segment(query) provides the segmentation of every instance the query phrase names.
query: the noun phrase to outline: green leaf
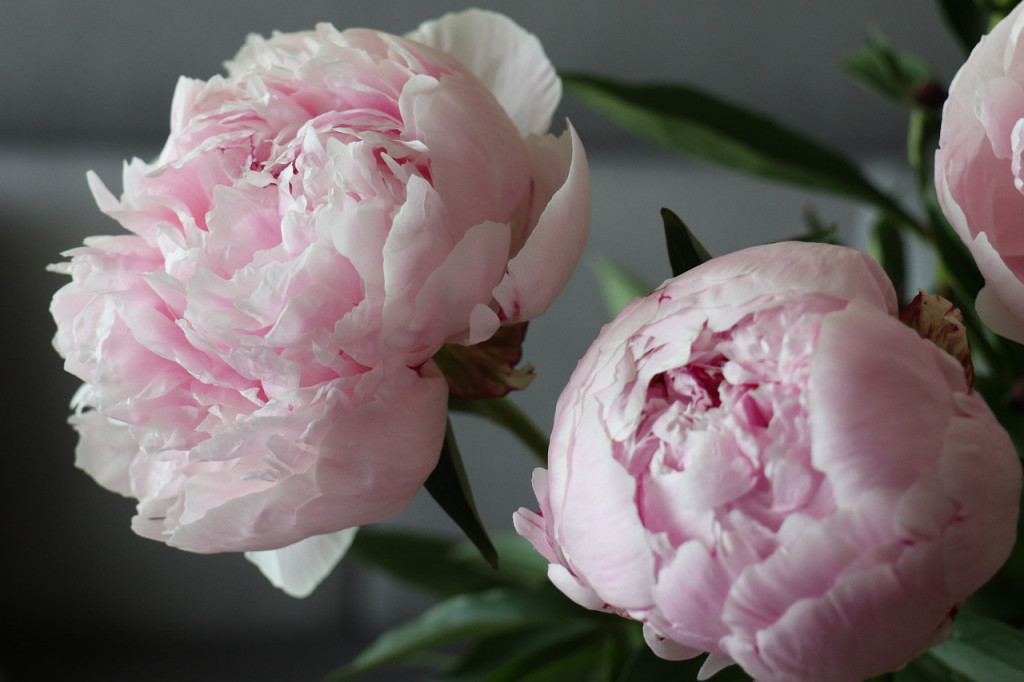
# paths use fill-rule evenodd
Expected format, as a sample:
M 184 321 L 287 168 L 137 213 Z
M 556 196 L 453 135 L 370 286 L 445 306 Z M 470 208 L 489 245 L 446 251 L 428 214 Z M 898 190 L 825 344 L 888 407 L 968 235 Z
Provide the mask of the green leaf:
M 670 264 L 673 276 L 678 276 L 693 268 L 706 262 L 712 258 L 710 254 L 688 227 L 675 213 L 666 208 L 662 208 L 661 213 Z
M 916 108 L 911 111 L 908 128 L 907 149 L 908 160 L 916 174 L 919 187 L 929 187 L 933 181 L 931 169 L 941 125 L 941 117 L 935 110 Z
M 691 88 L 675 85 L 632 85 L 586 75 L 570 75 L 562 77 L 566 90 L 625 129 L 663 146 L 741 171 L 810 188 L 827 191 L 873 204 L 887 210 L 899 212 L 901 208 L 881 192 L 846 157 L 764 117 Z
M 548 561 L 524 538 L 513 532 L 497 534 L 493 539 L 501 560 L 501 569 L 497 573 L 481 560 L 480 555 L 469 542 L 461 542 L 453 548 L 452 556 L 454 560 L 462 562 L 466 565 L 478 567 L 479 571 L 484 571 L 496 581 L 506 585 L 534 586 L 547 585 Z
M 905 285 L 906 279 L 906 259 L 903 236 L 897 224 L 887 216 L 883 215 L 875 224 L 870 234 L 868 249 L 871 256 L 881 265 L 892 282 L 897 294 L 897 298 L 901 307 L 906 299 Z
M 405 660 L 418 653 L 441 646 L 474 638 L 486 638 L 500 634 L 549 626 L 558 622 L 569 624 L 579 620 L 587 613 L 553 590 L 531 590 L 496 588 L 485 592 L 458 595 L 436 605 L 419 616 L 396 627 L 381 635 L 351 663 L 334 671 L 326 678 L 327 682 L 336 682 L 380 666 Z
M 895 51 L 881 33 L 873 32 L 868 35 L 866 45 L 848 55 L 843 62 L 843 67 L 852 78 L 867 89 L 900 105 L 909 106 L 916 104 L 917 91 L 934 78 L 931 69 L 924 61 L 913 55 Z
M 577 647 L 561 656 L 556 656 L 545 661 L 540 665 L 522 676 L 516 678 L 515 682 L 565 682 L 569 680 L 576 682 L 602 682 L 600 670 L 597 666 L 601 658 L 603 643 L 600 639 L 592 639 Z
M 965 55 L 969 54 L 989 29 L 989 14 L 973 0 L 936 0 L 940 13 L 948 27 L 958 42 Z
M 952 670 L 933 656 L 929 651 L 908 663 L 903 669 L 873 679 L 873 682 L 971 682 L 971 678 L 962 675 Z
M 1024 632 L 997 620 L 961 611 L 957 617 L 952 634 L 946 642 L 932 649 L 929 654 L 953 671 L 977 682 L 999 681 L 1004 682 L 1024 682 Z
M 485 562 L 472 544 L 459 539 L 427 534 L 423 532 L 389 529 L 369 526 L 361 528 L 349 551 L 351 557 L 370 565 L 407 584 L 439 596 L 452 596 L 460 593 L 478 591 L 498 586 L 539 584 L 545 578 L 547 562 L 519 535 L 507 534 L 493 538 L 502 560 L 502 571 L 496 571 Z
M 589 264 L 597 279 L 605 305 L 606 310 L 610 318 L 614 318 L 619 312 L 635 299 L 649 293 L 654 287 L 645 282 L 616 263 L 603 255 L 595 254 L 589 259 Z
M 526 671 L 536 668 L 564 653 L 579 647 L 592 637 L 599 621 L 589 619 L 519 630 L 477 640 L 455 668 L 449 673 L 440 677 L 438 682 L 518 682 Z
M 812 210 L 808 209 L 803 212 L 803 220 L 807 230 L 803 234 L 795 235 L 783 241 L 795 241 L 819 243 L 834 244 L 840 244 L 838 224 L 834 223 L 826 223 Z
M 483 558 L 494 568 L 498 568 L 498 555 L 479 516 L 472 495 L 450 420 L 448 420 L 444 442 L 438 464 L 428 478 L 425 484 L 426 489 L 455 523 L 461 528 L 468 538 L 479 550 Z

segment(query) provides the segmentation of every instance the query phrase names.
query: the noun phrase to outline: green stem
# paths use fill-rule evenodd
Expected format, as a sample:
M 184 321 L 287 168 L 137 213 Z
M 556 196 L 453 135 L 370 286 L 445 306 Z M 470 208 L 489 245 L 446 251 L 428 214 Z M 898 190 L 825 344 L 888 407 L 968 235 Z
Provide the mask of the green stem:
M 469 413 L 483 417 L 506 429 L 525 445 L 540 462 L 546 465 L 549 442 L 548 438 L 518 406 L 507 398 L 465 399 L 450 396 L 449 401 L 449 408 L 454 411 Z

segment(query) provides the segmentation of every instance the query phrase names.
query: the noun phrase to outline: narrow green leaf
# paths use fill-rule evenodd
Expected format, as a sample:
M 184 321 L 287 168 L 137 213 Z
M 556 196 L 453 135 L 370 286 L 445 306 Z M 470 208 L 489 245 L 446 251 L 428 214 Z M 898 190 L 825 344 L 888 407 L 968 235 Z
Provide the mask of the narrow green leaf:
M 903 669 L 877 678 L 873 678 L 873 682 L 972 682 L 971 678 L 966 677 L 951 669 L 933 656 L 929 651 L 908 663 Z
M 594 634 L 599 622 L 593 619 L 558 623 L 551 625 L 505 633 L 477 640 L 468 652 L 451 672 L 439 678 L 439 682 L 518 682 L 525 672 L 555 658 L 559 654 L 578 647 Z
M 959 44 L 965 55 L 969 54 L 989 28 L 989 14 L 973 0 L 936 0 L 940 13 L 948 27 Z
M 631 637 L 625 635 L 624 628 L 618 628 L 617 631 L 608 632 L 605 636 L 597 669 L 595 671 L 595 682 L 617 682 L 622 672 L 631 659 L 635 647 Z
M 918 186 L 922 188 L 930 188 L 934 181 L 932 171 L 932 163 L 937 145 L 941 124 L 941 116 L 935 109 L 915 108 L 911 112 L 908 125 L 907 148 L 908 160 L 914 170 L 917 177 Z
M 673 276 L 678 276 L 691 269 L 711 259 L 711 255 L 683 221 L 673 212 L 666 208 L 662 208 L 661 213 L 671 269 Z
M 827 223 L 821 220 L 819 216 L 812 210 L 808 209 L 803 212 L 803 220 L 807 230 L 802 234 L 796 235 L 783 241 L 795 241 L 819 243 L 834 244 L 840 244 L 838 224 L 834 223 Z
M 516 678 L 514 682 L 565 682 L 569 680 L 576 682 L 601 682 L 599 663 L 601 659 L 602 648 L 604 643 L 602 638 L 592 638 L 581 645 L 564 652 L 560 655 L 551 657 L 545 660 L 531 670 Z
M 883 215 L 875 224 L 870 234 L 868 251 L 883 268 L 894 285 L 901 308 L 906 300 L 905 284 L 906 280 L 906 257 L 903 237 L 897 225 L 887 216 Z
M 500 634 L 546 626 L 559 622 L 568 624 L 578 620 L 587 613 L 552 590 L 529 590 L 497 588 L 486 592 L 458 595 L 438 604 L 417 617 L 381 635 L 351 663 L 334 671 L 326 678 L 326 682 L 336 682 L 383 665 L 402 661 L 419 652 L 472 638 L 484 638 Z
M 613 318 L 635 299 L 645 295 L 655 288 L 610 259 L 600 254 L 595 254 L 590 257 L 589 264 L 597 279 L 608 316 Z
M 997 680 L 1001 682 L 1024 682 L 1024 632 L 997 620 L 969 613 L 960 613 L 957 617 L 952 634 L 946 642 L 932 649 L 929 654 L 952 670 L 976 682 L 987 682 Z
M 481 399 L 465 399 L 450 395 L 448 403 L 449 410 L 472 414 L 482 417 L 507 430 L 526 446 L 530 451 L 542 464 L 546 464 L 549 442 L 547 434 L 541 431 L 525 413 L 512 401 L 506 397 Z
M 426 481 L 425 487 L 439 505 L 463 531 L 467 537 L 479 550 L 483 558 L 494 568 L 498 568 L 498 555 L 478 514 L 451 424 L 450 419 L 447 424 L 443 448 L 437 465 Z
M 676 85 L 632 85 L 586 75 L 569 75 L 562 77 L 566 90 L 625 129 L 663 146 L 741 171 L 785 182 L 835 193 L 894 211 L 900 210 L 893 200 L 877 189 L 846 157 L 762 116 L 694 89 Z
M 848 55 L 843 62 L 844 69 L 856 81 L 867 89 L 902 106 L 914 105 L 918 90 L 933 78 L 932 70 L 924 61 L 914 55 L 895 51 L 882 34 L 876 31 L 869 34 L 866 45 Z

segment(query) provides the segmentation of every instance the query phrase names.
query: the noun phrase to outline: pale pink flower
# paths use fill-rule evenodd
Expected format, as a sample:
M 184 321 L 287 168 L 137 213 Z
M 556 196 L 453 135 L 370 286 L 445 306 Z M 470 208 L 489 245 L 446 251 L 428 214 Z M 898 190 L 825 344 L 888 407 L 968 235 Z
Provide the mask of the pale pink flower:
M 946 217 L 970 250 L 986 282 L 976 301 L 977 313 L 994 332 L 1024 344 L 1024 187 L 1024 43 L 1019 42 L 1024 25 L 1024 6 L 1018 6 L 979 43 L 953 80 L 943 111 L 939 147 L 935 161 L 935 178 L 939 200 Z
M 318 25 L 314 31 L 250 38 L 221 78 L 180 81 L 174 96 L 169 141 L 156 161 L 126 163 L 120 200 L 92 174 L 88 179 L 100 208 L 133 234 L 89 239 L 56 269 L 73 277 L 54 297 L 55 345 L 70 372 L 84 380 L 72 421 L 81 436 L 76 463 L 106 487 L 140 501 L 132 529 L 144 536 L 196 552 L 244 551 L 289 592 L 307 593 L 344 552 L 356 526 L 389 518 L 407 506 L 437 462 L 445 427 L 447 383 L 431 358 L 445 343 L 473 344 L 490 338 L 501 325 L 522 322 L 542 313 L 569 277 L 582 249 L 589 222 L 589 178 L 584 152 L 572 127 L 559 138 L 546 134 L 562 89 L 537 39 L 500 14 L 470 10 L 425 24 L 407 37 Z
M 557 405 L 547 471 L 538 470 L 533 481 L 541 513 L 520 509 L 515 526 L 549 561 L 549 579 L 586 608 L 610 610 L 644 623 L 648 643 L 663 658 L 685 658 L 709 651 L 704 677 L 735 661 L 760 682 L 858 681 L 898 667 L 942 638 L 959 604 L 994 574 L 1014 545 L 1022 471 L 1011 441 L 980 396 L 969 389 L 961 363 L 896 319 L 896 295 L 881 269 L 863 253 L 837 246 L 788 243 L 738 251 L 693 269 L 633 303 L 603 329 L 574 372 Z

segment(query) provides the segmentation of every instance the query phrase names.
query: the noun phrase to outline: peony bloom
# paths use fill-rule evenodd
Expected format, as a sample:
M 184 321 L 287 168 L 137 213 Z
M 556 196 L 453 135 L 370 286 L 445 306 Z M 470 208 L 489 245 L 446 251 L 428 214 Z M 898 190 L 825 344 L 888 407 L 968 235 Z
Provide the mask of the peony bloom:
M 963 365 L 896 319 L 896 295 L 881 269 L 863 253 L 836 246 L 788 243 L 745 250 L 707 262 L 634 302 L 604 328 L 578 366 L 557 405 L 547 471 L 538 470 L 533 481 L 541 513 L 520 509 L 515 526 L 550 562 L 549 577 L 565 594 L 586 607 L 613 611 L 644 623 L 648 644 L 664 658 L 684 658 L 710 651 L 703 677 L 735 661 L 760 682 L 857 681 L 898 667 L 943 637 L 959 604 L 998 570 L 1014 543 L 1022 471 L 1012 444 L 980 396 L 968 389 Z
M 156 161 L 126 163 L 119 201 L 91 174 L 89 182 L 100 208 L 133 234 L 92 238 L 55 269 L 73 279 L 54 296 L 55 346 L 69 371 L 86 382 L 74 399 L 78 465 L 104 486 L 139 500 L 132 528 L 141 535 L 195 552 L 247 551 L 271 578 L 293 593 L 307 593 L 343 553 L 355 527 L 389 518 L 405 508 L 436 464 L 445 430 L 447 384 L 432 357 L 445 344 L 474 344 L 543 312 L 568 279 L 581 252 L 589 221 L 589 177 L 584 152 L 572 127 L 561 137 L 546 135 L 561 86 L 537 39 L 500 14 L 471 10 L 425 24 L 407 37 L 321 25 L 308 32 L 249 38 L 222 78 L 180 81 L 174 96 L 170 137 Z
M 1024 25 L 1024 6 L 1018 6 L 980 42 L 953 80 L 943 111 L 941 132 L 935 167 L 937 193 L 945 215 L 970 250 L 985 280 L 985 286 L 979 294 L 976 305 L 980 317 L 994 332 L 1024 344 L 1024 234 L 1024 70 L 1024 42 L 1018 42 Z

